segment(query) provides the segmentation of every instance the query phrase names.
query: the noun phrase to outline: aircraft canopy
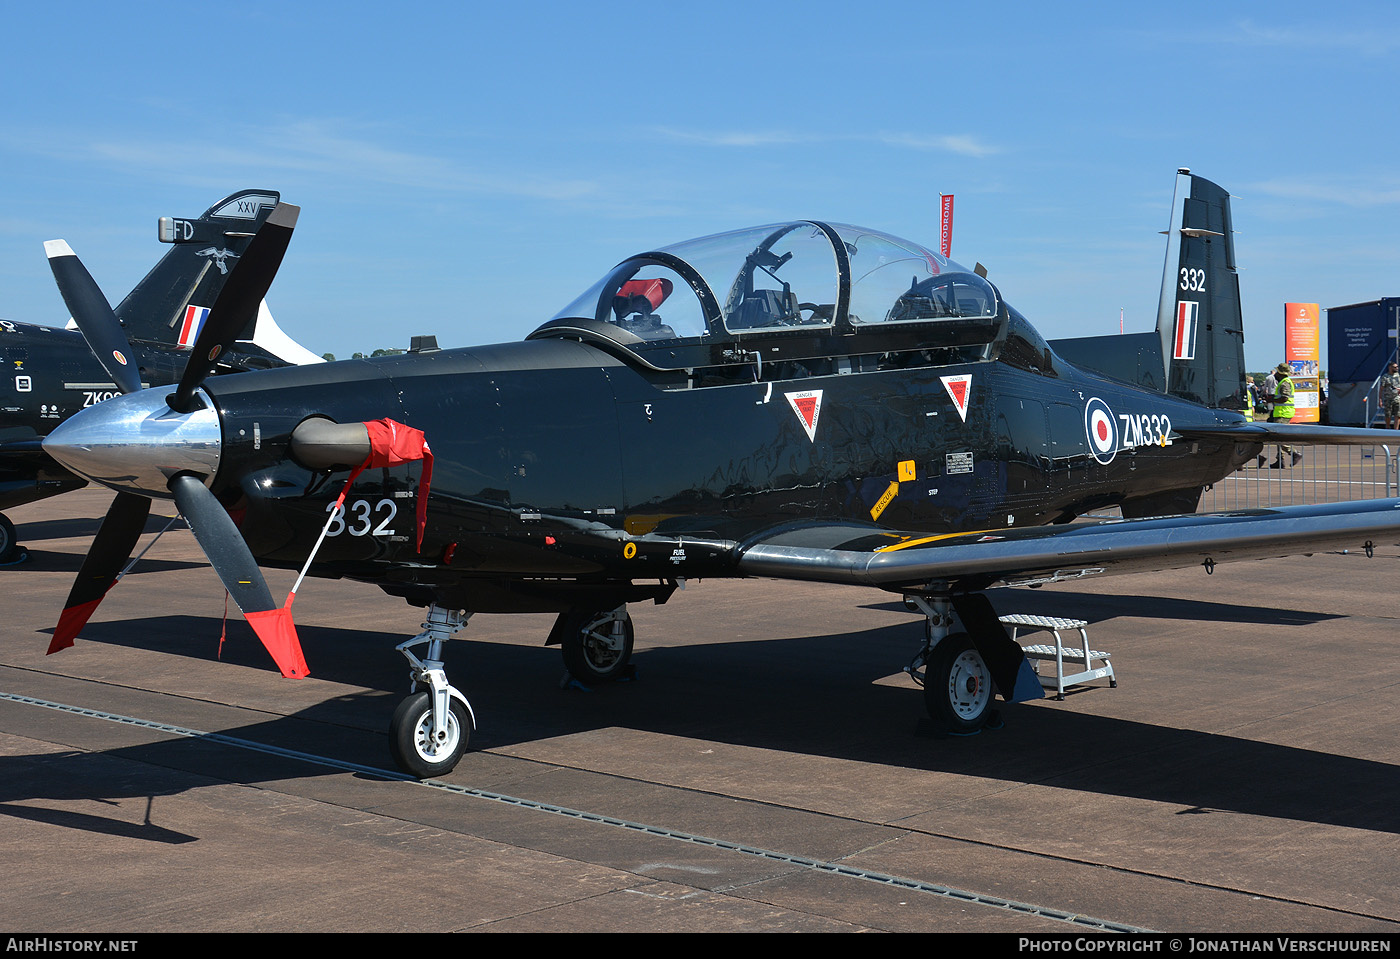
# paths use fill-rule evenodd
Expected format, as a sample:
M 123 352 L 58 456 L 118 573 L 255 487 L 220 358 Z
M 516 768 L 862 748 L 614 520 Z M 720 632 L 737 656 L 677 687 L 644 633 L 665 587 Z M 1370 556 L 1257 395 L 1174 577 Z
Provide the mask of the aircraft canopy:
M 918 244 L 867 228 L 816 221 L 796 221 L 748 228 L 694 239 L 627 258 L 530 336 L 578 335 L 610 341 L 649 365 L 665 368 L 695 365 L 694 349 L 761 338 L 766 340 L 800 338 L 812 343 L 845 334 L 918 327 L 953 344 L 986 344 L 995 339 L 1004 310 L 998 292 L 987 280 L 957 263 Z

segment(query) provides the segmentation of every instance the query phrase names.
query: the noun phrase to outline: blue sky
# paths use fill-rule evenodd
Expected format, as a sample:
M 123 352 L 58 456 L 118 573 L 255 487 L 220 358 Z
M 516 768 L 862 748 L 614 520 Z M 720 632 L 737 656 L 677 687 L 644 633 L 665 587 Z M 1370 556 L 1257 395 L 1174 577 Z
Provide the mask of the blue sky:
M 44 239 L 67 238 L 115 303 L 157 259 L 156 217 L 193 215 L 242 187 L 274 188 L 304 212 L 269 303 L 284 329 L 317 353 L 406 346 L 411 333 L 435 333 L 444 347 L 522 338 L 626 255 L 695 236 L 784 219 L 816 218 L 864 225 L 936 245 L 940 191 L 957 195 L 953 257 L 985 264 L 1004 295 L 1050 337 L 1116 332 L 1121 308 L 1129 332 L 1154 325 L 1174 170 L 1185 165 L 1233 192 L 1249 366 L 1259 369 L 1281 360 L 1284 301 L 1341 305 L 1400 293 L 1399 6 L 1374 4 L 1180 2 L 1168 5 L 879 2 L 402 4 L 333 3 L 4 3 L 0 153 L 7 202 L 0 214 L 0 317 L 59 325 L 67 318 L 41 250 Z

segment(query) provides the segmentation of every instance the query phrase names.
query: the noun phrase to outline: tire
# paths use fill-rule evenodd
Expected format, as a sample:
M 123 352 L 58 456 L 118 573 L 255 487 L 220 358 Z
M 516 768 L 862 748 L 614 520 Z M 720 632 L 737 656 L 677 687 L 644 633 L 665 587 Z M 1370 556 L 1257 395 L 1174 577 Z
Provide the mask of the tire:
M 624 613 L 620 621 L 609 619 L 599 624 L 599 620 L 610 616 L 611 611 L 589 611 L 580 613 L 570 613 L 561 642 L 561 649 L 566 670 L 585 687 L 614 681 L 626 675 L 634 644 L 634 629 L 630 615 Z
M 18 546 L 17 533 L 13 523 L 4 515 L 0 513 L 0 564 L 8 564 L 20 558 L 20 550 Z
M 985 662 L 967 633 L 951 633 L 937 646 L 926 670 L 924 685 L 925 704 L 930 717 L 954 733 L 967 734 L 979 731 L 992 717 L 995 687 Z
M 407 773 L 421 779 L 446 775 L 455 767 L 466 749 L 472 730 L 471 719 L 458 699 L 451 698 L 448 718 L 447 739 L 439 744 L 431 742 L 432 718 L 431 696 L 427 691 L 420 691 L 402 701 L 395 711 L 390 724 L 390 750 L 396 764 Z

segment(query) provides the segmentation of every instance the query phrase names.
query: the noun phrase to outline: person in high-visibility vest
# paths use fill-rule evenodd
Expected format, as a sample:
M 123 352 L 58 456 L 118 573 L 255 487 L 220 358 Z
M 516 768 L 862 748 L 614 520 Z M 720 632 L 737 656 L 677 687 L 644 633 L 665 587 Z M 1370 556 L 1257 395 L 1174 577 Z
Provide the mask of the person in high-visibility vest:
M 1291 377 L 1291 371 L 1287 363 L 1281 363 L 1275 370 L 1277 383 L 1276 392 L 1273 398 L 1274 406 L 1269 419 L 1269 423 L 1289 423 L 1295 414 L 1294 387 Z M 1270 468 L 1279 469 L 1287 467 L 1283 460 L 1284 454 L 1291 456 L 1291 465 L 1298 465 L 1303 459 L 1302 454 L 1294 451 L 1291 446 L 1280 444 L 1278 457 Z
M 1244 393 L 1244 406 L 1243 413 L 1246 421 L 1252 422 L 1254 419 L 1254 410 L 1258 400 L 1258 391 L 1252 375 L 1246 375 L 1246 381 Z

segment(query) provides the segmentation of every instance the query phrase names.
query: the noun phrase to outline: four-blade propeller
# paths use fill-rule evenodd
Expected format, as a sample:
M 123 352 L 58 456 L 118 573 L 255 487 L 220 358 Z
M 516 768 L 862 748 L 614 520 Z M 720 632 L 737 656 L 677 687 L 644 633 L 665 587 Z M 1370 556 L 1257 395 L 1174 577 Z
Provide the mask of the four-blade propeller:
M 249 548 L 229 515 L 205 483 L 212 477 L 174 468 L 166 478 L 169 491 L 217 574 L 285 676 L 300 678 L 308 671 L 287 609 L 277 606 Z M 164 409 L 148 415 L 149 420 L 178 421 L 202 409 L 203 402 L 196 392 L 219 358 L 254 319 L 287 249 L 300 209 L 294 205 L 278 204 L 249 243 L 219 294 L 197 338 L 176 390 L 164 399 Z M 121 490 L 104 518 L 69 596 L 48 652 L 69 647 L 125 566 L 149 515 L 150 496 Z M 92 350 L 124 394 L 138 393 L 140 384 L 133 351 L 109 303 L 66 242 L 57 239 L 44 245 L 64 300 Z M 53 431 L 44 443 L 45 450 L 63 463 L 66 439 L 82 429 L 70 420 Z M 81 412 L 91 417 L 100 407 Z M 152 496 L 166 493 L 146 487 Z

